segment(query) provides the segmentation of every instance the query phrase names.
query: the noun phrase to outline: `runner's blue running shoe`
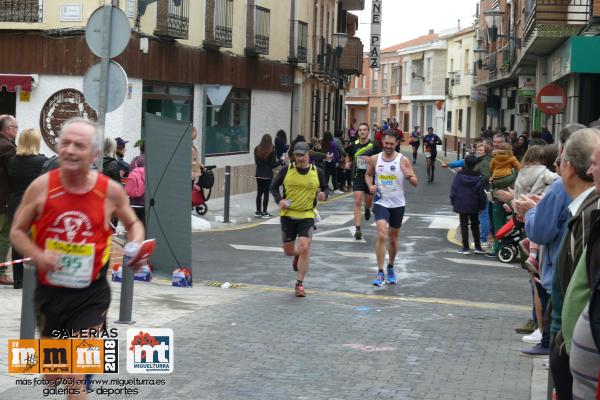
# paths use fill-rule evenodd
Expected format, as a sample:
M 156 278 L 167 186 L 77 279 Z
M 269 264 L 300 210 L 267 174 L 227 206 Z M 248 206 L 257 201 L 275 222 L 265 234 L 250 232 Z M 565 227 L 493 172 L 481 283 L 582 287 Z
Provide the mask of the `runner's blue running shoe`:
M 396 284 L 397 282 L 397 278 L 393 267 L 388 267 L 387 270 L 387 283 L 392 284 Z
M 383 285 L 385 281 L 385 276 L 383 272 L 378 272 L 377 275 L 376 279 L 373 281 L 373 285 L 376 286 L 383 286 Z

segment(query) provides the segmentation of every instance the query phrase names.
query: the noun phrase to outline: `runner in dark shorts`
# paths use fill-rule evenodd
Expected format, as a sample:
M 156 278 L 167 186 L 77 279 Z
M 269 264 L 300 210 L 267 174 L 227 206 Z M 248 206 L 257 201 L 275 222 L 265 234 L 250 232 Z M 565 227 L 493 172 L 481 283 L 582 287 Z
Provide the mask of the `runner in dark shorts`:
M 303 219 L 299 219 L 288 217 L 282 216 L 280 218 L 282 233 L 282 242 L 290 242 L 295 241 L 297 237 L 304 237 L 311 238 L 315 223 L 313 219 L 309 218 Z
M 441 145 L 442 142 L 438 135 L 435 134 L 432 127 L 428 127 L 428 133 L 423 139 L 423 144 L 426 158 L 427 162 L 427 169 L 428 183 L 432 183 L 434 181 L 435 167 L 435 163 L 437 155 L 437 145 Z
M 70 330 L 78 330 L 82 327 L 104 327 L 106 323 L 106 316 L 111 300 L 111 293 L 109 285 L 106 279 L 99 279 L 91 284 L 87 289 L 68 289 L 59 287 L 41 286 L 35 291 L 34 304 L 41 337 L 53 337 L 53 331 L 64 329 Z
M 415 126 L 413 131 L 410 134 L 410 143 L 412 147 L 413 164 L 417 164 L 416 163 L 418 152 L 418 150 L 420 146 L 421 133 L 419 129 L 419 126 Z
M 294 161 L 289 165 L 281 169 L 272 182 L 270 190 L 280 209 L 280 218 L 284 255 L 293 257 L 292 266 L 296 274 L 295 297 L 305 297 L 303 282 L 309 268 L 311 239 L 315 221 L 317 200 L 323 201 L 327 199 L 328 193 L 328 186 L 323 171 L 314 165 L 309 163 L 309 145 L 304 142 L 297 142 L 293 149 Z
M 360 174 L 360 176 L 357 175 L 359 179 L 354 179 L 353 181 L 352 188 L 353 192 L 360 192 L 369 193 L 369 190 L 365 182 L 364 178 L 364 174 Z
M 362 239 L 361 223 L 362 215 L 362 207 L 364 202 L 364 212 L 365 220 L 369 220 L 371 216 L 372 197 L 365 183 L 365 174 L 367 170 L 368 162 L 367 160 L 369 156 L 379 153 L 382 149 L 376 144 L 369 140 L 369 127 L 367 123 L 361 122 L 358 128 L 358 139 L 349 146 L 346 159 L 346 168 L 352 169 L 353 176 L 354 212 L 355 233 L 354 236 L 357 241 Z

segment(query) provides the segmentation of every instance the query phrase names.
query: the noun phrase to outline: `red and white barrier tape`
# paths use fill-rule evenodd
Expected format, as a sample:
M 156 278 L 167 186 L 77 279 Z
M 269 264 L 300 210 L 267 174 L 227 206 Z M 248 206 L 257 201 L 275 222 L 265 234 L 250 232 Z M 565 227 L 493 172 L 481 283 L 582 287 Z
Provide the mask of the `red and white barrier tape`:
M 25 259 L 20 259 L 12 261 L 1 263 L 0 262 L 0 267 L 4 267 L 16 264 L 22 263 L 28 261 L 30 261 L 30 258 L 23 258 Z

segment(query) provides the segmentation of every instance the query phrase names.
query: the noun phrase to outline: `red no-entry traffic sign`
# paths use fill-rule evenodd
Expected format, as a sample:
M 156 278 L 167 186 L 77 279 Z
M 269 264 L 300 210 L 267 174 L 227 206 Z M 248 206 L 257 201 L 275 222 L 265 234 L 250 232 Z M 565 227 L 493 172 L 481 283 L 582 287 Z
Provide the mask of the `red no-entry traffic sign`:
M 567 105 L 567 95 L 565 89 L 561 86 L 554 84 L 550 84 L 541 89 L 536 98 L 536 103 L 541 112 L 547 115 L 553 115 L 561 113 Z

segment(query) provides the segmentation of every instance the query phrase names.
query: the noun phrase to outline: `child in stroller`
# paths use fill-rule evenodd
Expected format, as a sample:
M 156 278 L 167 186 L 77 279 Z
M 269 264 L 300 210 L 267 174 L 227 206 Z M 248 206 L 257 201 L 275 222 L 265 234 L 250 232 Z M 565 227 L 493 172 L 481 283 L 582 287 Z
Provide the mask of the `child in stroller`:
M 496 232 L 496 238 L 499 242 L 499 249 L 497 255 L 500 261 L 504 263 L 510 263 L 516 260 L 520 255 L 519 241 L 524 237 L 523 227 L 523 223 L 517 220 L 517 219 L 514 213 L 513 217 L 503 226 Z
M 198 178 L 198 182 L 193 185 L 192 192 L 192 207 L 198 215 L 203 215 L 207 213 L 209 207 L 205 204 L 209 200 L 214 182 L 214 175 L 212 171 L 217 166 L 213 165 L 201 167 L 201 174 Z

